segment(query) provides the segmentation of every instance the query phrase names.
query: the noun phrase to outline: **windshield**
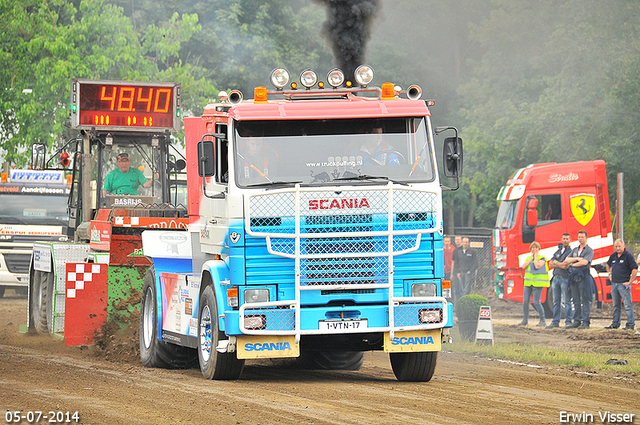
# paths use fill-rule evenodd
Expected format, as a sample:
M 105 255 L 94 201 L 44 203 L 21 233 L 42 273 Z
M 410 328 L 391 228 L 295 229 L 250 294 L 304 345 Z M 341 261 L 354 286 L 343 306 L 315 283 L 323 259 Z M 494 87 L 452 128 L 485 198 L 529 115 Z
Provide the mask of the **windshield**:
M 163 168 L 160 149 L 147 144 L 135 143 L 119 143 L 108 150 L 102 151 L 102 173 L 100 177 L 101 191 L 106 203 L 109 207 L 114 197 L 131 196 L 141 199 L 144 203 L 150 204 L 154 203 L 159 204 L 163 202 L 163 189 L 161 184 L 162 178 L 159 174 Z
M 516 213 L 518 200 L 514 200 L 512 201 L 501 201 L 498 213 L 495 227 L 501 229 L 508 229 L 512 228 L 515 223 Z
M 243 121 L 235 123 L 236 181 L 240 187 L 269 184 L 319 184 L 331 182 L 351 184 L 370 181 L 423 182 L 433 181 L 435 177 L 432 159 L 432 148 L 427 137 L 427 126 L 425 117 L 413 118 L 364 119 L 254 121 Z
M 67 196 L 39 195 L 29 195 L 19 194 L 15 195 L 1 194 L 0 199 L 1 210 L 0 215 L 0 224 L 46 225 L 54 225 L 67 226 L 69 221 L 67 209 Z

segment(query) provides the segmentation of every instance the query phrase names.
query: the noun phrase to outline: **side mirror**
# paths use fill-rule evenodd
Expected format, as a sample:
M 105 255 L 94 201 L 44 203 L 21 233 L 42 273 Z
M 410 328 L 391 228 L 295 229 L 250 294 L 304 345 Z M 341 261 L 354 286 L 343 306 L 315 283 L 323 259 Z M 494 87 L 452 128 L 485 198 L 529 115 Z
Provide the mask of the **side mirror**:
M 447 177 L 459 177 L 462 175 L 463 161 L 463 148 L 462 139 L 458 137 L 449 137 L 444 140 L 443 152 L 444 154 L 444 175 Z
M 215 171 L 215 156 L 214 143 L 211 141 L 202 141 L 198 143 L 198 173 L 200 177 L 210 177 L 214 175 Z
M 175 163 L 175 167 L 176 171 L 180 171 L 184 169 L 186 166 L 186 161 L 182 159 L 178 159 Z
M 31 168 L 41 170 L 45 168 L 46 152 L 46 145 L 39 143 L 32 145 L 32 149 Z
M 527 208 L 527 226 L 532 227 L 536 227 L 538 223 L 538 213 L 537 209 L 533 208 L 529 208 L 528 210 Z

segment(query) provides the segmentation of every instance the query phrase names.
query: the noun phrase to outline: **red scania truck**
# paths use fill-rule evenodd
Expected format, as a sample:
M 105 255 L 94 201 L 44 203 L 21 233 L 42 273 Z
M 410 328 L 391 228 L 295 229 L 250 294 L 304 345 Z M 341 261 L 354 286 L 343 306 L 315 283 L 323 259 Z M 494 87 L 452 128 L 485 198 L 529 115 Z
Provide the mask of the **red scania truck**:
M 529 246 L 534 240 L 541 244 L 541 254 L 550 259 L 556 249 L 563 233 L 567 232 L 571 235 L 572 247 L 578 246 L 577 232 L 583 228 L 588 234 L 588 245 L 594 249 L 591 273 L 597 284 L 597 302 L 611 302 L 611 284 L 603 273 L 604 265 L 613 251 L 613 241 L 605 165 L 603 160 L 569 163 L 547 163 L 530 165 L 515 172 L 500 191 L 497 198 L 500 203 L 496 224 L 493 232 L 494 262 L 496 273 L 496 294 L 499 298 L 521 303 L 523 299 L 523 283 L 524 271 L 521 267 L 529 253 Z M 552 301 L 545 289 L 541 298 L 547 312 L 552 310 Z M 633 283 L 632 292 L 634 301 L 640 300 L 640 285 Z

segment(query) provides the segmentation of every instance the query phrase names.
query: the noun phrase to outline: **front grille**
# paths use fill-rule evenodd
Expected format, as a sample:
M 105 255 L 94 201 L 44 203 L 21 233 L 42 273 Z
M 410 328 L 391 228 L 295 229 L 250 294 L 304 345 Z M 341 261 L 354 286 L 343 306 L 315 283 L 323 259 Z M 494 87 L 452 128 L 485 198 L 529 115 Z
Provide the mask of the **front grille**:
M 399 253 L 412 255 L 417 249 L 428 250 L 434 247 L 418 245 L 421 239 L 423 244 L 430 238 L 423 233 L 432 233 L 437 225 L 437 197 L 436 193 L 405 189 L 377 189 L 336 191 L 306 190 L 282 191 L 251 196 L 248 200 L 248 222 L 247 229 L 249 237 L 267 238 L 269 251 L 280 257 L 292 259 L 299 257 L 300 272 L 299 277 L 300 286 L 313 287 L 323 286 L 366 285 L 383 286 L 389 284 L 389 264 L 403 261 Z M 433 275 L 433 258 L 429 263 L 419 265 Z M 390 236 L 391 232 L 406 233 Z M 248 269 L 251 262 L 250 258 L 247 262 Z
M 9 272 L 19 274 L 24 274 L 29 272 L 30 260 L 31 255 L 27 254 L 4 254 L 4 258 Z
M 301 259 L 300 282 L 301 286 L 333 285 L 364 285 L 383 284 L 387 282 L 388 278 L 388 259 L 385 257 L 369 257 L 361 258 L 356 257 L 352 258 L 316 259 Z

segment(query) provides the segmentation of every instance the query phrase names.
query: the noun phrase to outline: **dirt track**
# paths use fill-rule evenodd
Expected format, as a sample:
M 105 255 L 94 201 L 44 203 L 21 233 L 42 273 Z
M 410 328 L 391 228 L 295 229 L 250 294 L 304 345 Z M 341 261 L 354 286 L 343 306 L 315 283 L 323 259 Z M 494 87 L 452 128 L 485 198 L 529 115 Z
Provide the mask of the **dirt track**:
M 129 356 L 97 357 L 96 350 L 64 346 L 62 342 L 46 337 L 18 334 L 18 325 L 25 322 L 26 299 L 10 297 L 0 300 L 0 411 L 42 411 L 45 416 L 51 411 L 78 412 L 82 424 L 172 424 L 176 423 L 243 424 L 548 424 L 560 424 L 560 412 L 593 414 L 594 423 L 601 423 L 598 412 L 635 414 L 633 423 L 640 423 L 640 377 L 593 374 L 554 367 L 531 367 L 467 355 L 444 352 L 440 354 L 434 378 L 428 383 L 401 383 L 395 380 L 386 355 L 382 353 L 366 353 L 363 368 L 356 372 L 323 372 L 294 370 L 268 362 L 248 363 L 241 380 L 228 382 L 208 381 L 202 378 L 199 370 L 166 370 L 145 368 Z M 640 346 L 640 335 L 631 336 L 631 343 Z M 559 341 L 564 331 L 560 330 L 553 337 Z M 535 332 L 523 332 L 525 338 Z M 515 328 L 505 324 L 504 329 Z

